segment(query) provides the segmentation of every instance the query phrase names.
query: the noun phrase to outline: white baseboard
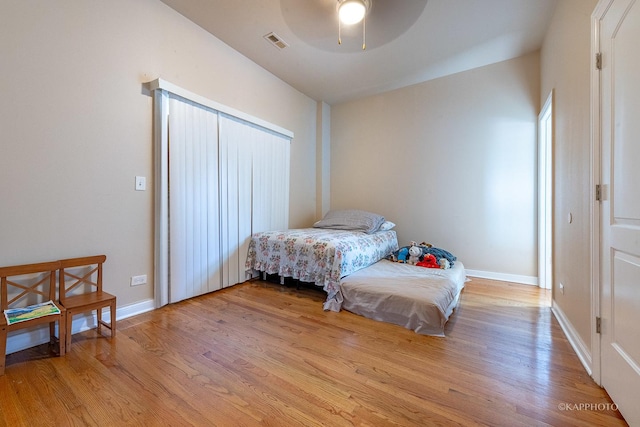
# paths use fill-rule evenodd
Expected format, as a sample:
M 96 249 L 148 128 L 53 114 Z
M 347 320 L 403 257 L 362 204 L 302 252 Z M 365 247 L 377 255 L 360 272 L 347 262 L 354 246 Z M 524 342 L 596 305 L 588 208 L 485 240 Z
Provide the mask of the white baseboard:
M 49 342 L 49 325 L 43 327 L 23 329 L 10 334 L 7 338 L 6 354 L 12 353 L 45 343 Z M 116 308 L 116 319 L 121 320 L 139 314 L 153 310 L 155 307 L 153 298 L 148 300 Z M 93 314 L 73 316 L 72 334 L 94 328 L 97 324 L 95 311 Z M 110 309 L 105 309 L 102 313 L 103 321 L 110 322 Z
M 538 277 L 534 276 L 517 275 L 511 274 L 473 270 L 466 269 L 467 276 L 503 281 L 511 282 L 529 285 L 538 286 Z
M 588 348 L 562 310 L 556 304 L 553 300 L 551 308 L 552 312 L 558 321 L 564 333 L 590 377 L 592 374 L 592 360 L 591 353 Z

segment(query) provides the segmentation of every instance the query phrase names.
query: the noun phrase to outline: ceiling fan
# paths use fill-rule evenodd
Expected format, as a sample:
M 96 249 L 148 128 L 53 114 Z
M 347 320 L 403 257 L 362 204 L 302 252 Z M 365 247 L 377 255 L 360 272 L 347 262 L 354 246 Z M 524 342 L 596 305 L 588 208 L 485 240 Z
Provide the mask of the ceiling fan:
M 425 9 L 428 0 L 280 0 L 281 13 L 285 22 L 292 32 L 304 42 L 316 48 L 326 51 L 338 53 L 347 53 L 360 52 L 364 49 L 370 50 L 381 46 L 401 36 L 416 22 Z M 358 12 L 357 16 L 349 21 L 339 20 L 339 16 L 347 12 Z

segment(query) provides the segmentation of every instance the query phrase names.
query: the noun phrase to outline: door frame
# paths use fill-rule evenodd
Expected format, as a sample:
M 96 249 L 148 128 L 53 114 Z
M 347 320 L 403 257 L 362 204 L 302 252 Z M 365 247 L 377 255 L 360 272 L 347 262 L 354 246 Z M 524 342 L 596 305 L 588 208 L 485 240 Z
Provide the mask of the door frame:
M 591 64 L 590 71 L 591 79 L 590 102 L 591 106 L 590 117 L 591 126 L 590 139 L 591 158 L 590 171 L 590 199 L 591 213 L 590 236 L 591 268 L 590 267 L 591 281 L 591 375 L 596 383 L 601 386 L 601 337 L 597 329 L 596 319 L 600 318 L 602 287 L 600 276 L 601 256 L 600 252 L 601 240 L 601 209 L 600 202 L 596 196 L 596 186 L 601 185 L 601 100 L 600 93 L 601 87 L 600 72 L 596 65 L 596 56 L 600 51 L 600 23 L 610 6 L 613 0 L 599 2 L 593 12 L 591 18 L 592 23 L 591 27 Z
M 538 286 L 544 289 L 551 289 L 553 281 L 553 270 L 552 266 L 553 252 L 553 156 L 553 142 L 555 133 L 554 126 L 554 91 L 552 90 L 548 96 L 538 116 Z M 543 132 L 547 127 L 546 121 L 550 121 L 551 132 Z

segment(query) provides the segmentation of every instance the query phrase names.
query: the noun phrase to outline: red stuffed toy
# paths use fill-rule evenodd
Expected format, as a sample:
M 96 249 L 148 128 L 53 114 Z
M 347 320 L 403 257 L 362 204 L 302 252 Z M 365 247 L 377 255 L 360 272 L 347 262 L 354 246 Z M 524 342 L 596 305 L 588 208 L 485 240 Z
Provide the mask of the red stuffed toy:
M 426 254 L 423 259 L 423 260 L 418 262 L 416 265 L 417 266 L 425 267 L 430 268 L 441 268 L 441 267 L 438 263 L 436 257 L 432 254 Z

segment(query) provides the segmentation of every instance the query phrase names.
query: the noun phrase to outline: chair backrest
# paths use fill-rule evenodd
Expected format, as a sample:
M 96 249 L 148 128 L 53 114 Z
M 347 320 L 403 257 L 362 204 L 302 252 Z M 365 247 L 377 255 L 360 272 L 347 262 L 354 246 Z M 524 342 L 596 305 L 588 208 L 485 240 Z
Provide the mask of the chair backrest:
M 28 306 L 50 300 L 55 301 L 56 291 L 56 273 L 60 266 L 58 261 L 48 262 L 4 267 L 0 268 L 0 309 L 3 310 Z
M 65 298 L 77 294 L 85 294 L 85 293 L 102 291 L 102 274 L 103 264 L 106 260 L 106 255 L 92 256 L 61 260 L 60 265 L 59 285 L 60 299 L 64 306 Z

